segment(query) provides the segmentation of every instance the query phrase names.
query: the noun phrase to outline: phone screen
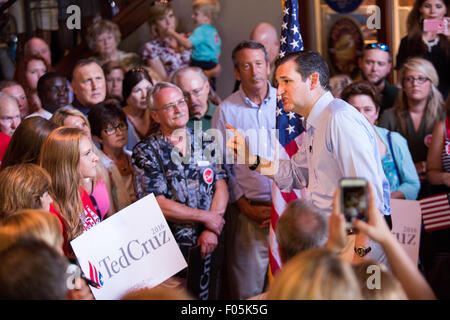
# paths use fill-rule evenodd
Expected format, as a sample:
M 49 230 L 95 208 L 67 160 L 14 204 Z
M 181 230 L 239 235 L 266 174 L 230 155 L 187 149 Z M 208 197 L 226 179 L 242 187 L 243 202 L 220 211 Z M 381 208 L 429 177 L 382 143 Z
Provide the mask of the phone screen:
M 367 220 L 366 216 L 367 208 L 367 197 L 366 188 L 363 186 L 346 186 L 341 188 L 342 196 L 342 210 L 344 214 L 347 224 L 350 225 L 353 220 L 358 219 L 365 221 Z

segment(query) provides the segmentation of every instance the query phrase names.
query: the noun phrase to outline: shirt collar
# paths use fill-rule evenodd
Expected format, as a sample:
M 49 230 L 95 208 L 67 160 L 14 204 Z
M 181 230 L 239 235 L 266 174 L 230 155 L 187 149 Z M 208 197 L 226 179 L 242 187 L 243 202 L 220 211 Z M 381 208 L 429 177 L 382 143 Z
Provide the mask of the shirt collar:
M 77 109 L 82 112 L 85 116 L 87 116 L 90 110 L 91 109 L 89 109 L 85 107 L 75 98 L 74 99 L 74 100 L 72 104 L 72 106 L 76 109 Z
M 320 97 L 314 105 L 307 119 L 306 118 L 306 123 L 316 128 L 319 124 L 319 118 L 322 113 L 322 112 L 329 104 L 334 98 L 330 91 L 328 91 Z
M 267 104 L 272 100 L 270 99 L 276 98 L 276 93 L 276 89 L 272 87 L 270 82 L 268 81 L 267 80 L 268 90 L 266 96 L 263 100 L 261 107 L 266 104 Z M 261 106 L 259 106 L 248 98 L 244 91 L 242 87 L 242 82 L 239 87 L 239 92 L 243 101 L 249 107 L 253 107 L 258 108 Z

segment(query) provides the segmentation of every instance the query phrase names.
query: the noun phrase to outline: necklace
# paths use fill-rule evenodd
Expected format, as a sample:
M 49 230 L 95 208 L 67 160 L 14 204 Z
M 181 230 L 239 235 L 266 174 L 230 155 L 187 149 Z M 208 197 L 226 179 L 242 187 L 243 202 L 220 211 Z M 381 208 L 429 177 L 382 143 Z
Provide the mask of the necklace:
M 131 174 L 131 169 L 128 157 L 125 155 L 120 159 L 114 160 L 114 162 L 117 167 L 119 171 L 122 176 L 126 176 L 130 174 Z

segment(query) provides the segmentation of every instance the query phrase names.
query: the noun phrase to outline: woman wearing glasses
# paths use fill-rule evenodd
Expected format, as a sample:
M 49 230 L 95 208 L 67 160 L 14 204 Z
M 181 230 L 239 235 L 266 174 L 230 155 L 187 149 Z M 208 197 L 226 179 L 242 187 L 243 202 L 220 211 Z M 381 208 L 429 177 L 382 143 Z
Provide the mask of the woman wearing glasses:
M 449 12 L 448 13 L 449 4 L 449 0 L 416 0 L 412 10 L 408 16 L 407 23 L 408 35 L 401 40 L 400 46 L 398 51 L 396 68 L 398 71 L 409 57 L 422 57 L 432 63 L 436 69 L 440 80 L 438 88 L 445 99 L 448 94 L 450 79 L 450 75 L 447 71 L 450 69 L 450 24 L 447 28 L 442 34 L 435 31 L 424 31 L 424 19 L 446 19 L 449 25 L 450 23 Z
M 100 144 L 102 152 L 100 155 L 100 160 L 108 171 L 110 177 L 112 194 L 114 203 L 117 210 L 123 209 L 137 200 L 135 189 L 135 176 L 133 168 L 131 164 L 131 152 L 124 149 L 128 141 L 127 126 L 127 118 L 121 107 L 116 103 L 101 103 L 93 107 L 89 113 L 89 121 L 91 124 L 91 130 L 94 140 Z
M 430 145 L 432 131 L 438 122 L 443 119 L 444 115 L 443 110 L 443 99 L 441 94 L 437 88 L 439 80 L 436 70 L 430 62 L 421 58 L 411 58 L 404 63 L 400 73 L 400 80 L 403 88 L 393 108 L 386 110 L 383 114 L 380 121 L 380 126 L 392 131 L 396 131 L 402 134 L 406 138 L 418 174 L 421 180 L 423 188 L 426 179 L 426 163 L 428 148 Z M 421 192 L 426 189 L 422 188 Z
M 134 146 L 140 141 L 148 136 L 152 133 L 157 131 L 158 127 L 157 123 L 153 121 L 150 115 L 150 111 L 147 106 L 147 101 L 146 99 L 148 91 L 153 87 L 153 83 L 152 79 L 145 69 L 141 68 L 134 68 L 125 73 L 122 88 L 123 99 L 127 105 L 123 108 L 127 118 L 128 134 L 128 141 L 125 148 L 130 151 L 132 151 Z

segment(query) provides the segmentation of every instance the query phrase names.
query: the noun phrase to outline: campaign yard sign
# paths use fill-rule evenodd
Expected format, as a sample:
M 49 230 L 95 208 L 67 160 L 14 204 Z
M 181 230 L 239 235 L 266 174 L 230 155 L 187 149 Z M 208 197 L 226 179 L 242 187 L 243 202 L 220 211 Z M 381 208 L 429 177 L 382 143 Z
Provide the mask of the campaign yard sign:
M 131 290 L 144 287 L 154 287 L 185 268 L 187 264 L 176 242 L 153 194 L 150 194 L 120 211 L 84 233 L 70 242 L 76 255 L 84 275 L 100 285 L 96 288 L 91 287 L 95 298 L 99 300 L 114 300 L 118 299 Z
M 417 265 L 418 261 L 421 226 L 421 211 L 419 201 L 396 199 L 391 199 L 391 211 L 393 228 L 392 232 L 405 250 L 413 262 Z

